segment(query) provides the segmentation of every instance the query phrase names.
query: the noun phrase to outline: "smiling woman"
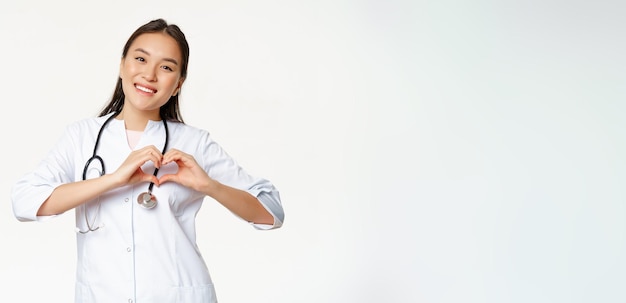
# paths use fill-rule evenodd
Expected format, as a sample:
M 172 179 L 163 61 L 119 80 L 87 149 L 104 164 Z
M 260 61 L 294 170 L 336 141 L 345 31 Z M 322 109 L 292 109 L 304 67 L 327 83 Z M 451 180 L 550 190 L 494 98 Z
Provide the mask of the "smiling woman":
M 137 37 L 131 46 L 131 49 L 122 60 L 120 66 L 120 77 L 127 104 L 122 110 L 120 116 L 150 113 L 149 119 L 158 120 L 159 116 L 158 109 L 168 102 L 170 97 L 176 97 L 185 79 L 181 74 L 179 64 L 182 60 L 182 55 L 176 40 L 167 34 L 163 33 L 147 33 Z M 127 124 L 127 129 L 136 130 L 142 130 L 146 125 L 131 125 Z
M 196 245 L 195 219 L 205 197 L 213 198 L 237 216 L 261 230 L 280 228 L 285 217 L 278 191 L 270 181 L 249 174 L 212 139 L 207 131 L 185 124 L 180 114 L 178 97 L 186 77 L 189 48 L 184 35 L 177 26 L 158 18 L 142 26 L 131 35 L 123 50 L 118 81 L 113 96 L 98 117 L 88 118 L 69 124 L 60 140 L 37 167 L 17 181 L 13 187 L 12 199 L 15 216 L 21 221 L 42 221 L 75 208 L 78 254 L 75 302 L 217 302 L 214 286 L 202 256 Z

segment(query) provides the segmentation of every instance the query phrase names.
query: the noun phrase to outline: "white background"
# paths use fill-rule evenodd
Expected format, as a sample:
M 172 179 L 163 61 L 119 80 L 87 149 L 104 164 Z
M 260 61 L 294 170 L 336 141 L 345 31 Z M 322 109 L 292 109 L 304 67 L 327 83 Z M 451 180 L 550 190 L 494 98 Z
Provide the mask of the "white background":
M 198 216 L 199 244 L 209 266 L 221 302 L 331 302 L 626 302 L 626 228 L 625 51 L 626 5 L 621 1 L 242 1 L 35 1 L 0 3 L 0 86 L 3 98 L 1 215 L 0 301 L 27 302 L 72 302 L 75 261 L 73 212 L 46 223 L 18 223 L 11 211 L 10 188 L 16 180 L 35 166 L 70 122 L 97 114 L 110 97 L 117 77 L 121 50 L 132 30 L 158 16 L 182 27 L 191 46 L 189 76 L 181 95 L 183 116 L 187 123 L 209 130 L 222 146 L 250 172 L 272 180 L 280 190 L 287 217 L 283 228 L 268 232 L 256 231 L 209 199 Z

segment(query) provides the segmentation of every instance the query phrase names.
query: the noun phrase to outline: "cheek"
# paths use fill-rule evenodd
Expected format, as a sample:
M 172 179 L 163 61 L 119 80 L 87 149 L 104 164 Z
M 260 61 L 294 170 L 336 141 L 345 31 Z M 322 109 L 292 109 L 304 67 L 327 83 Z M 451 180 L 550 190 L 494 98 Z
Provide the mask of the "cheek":
M 120 72 L 120 78 L 122 79 L 121 84 L 122 82 L 122 88 L 125 94 L 128 95 L 134 88 L 135 76 L 137 75 L 138 71 L 137 67 L 132 65 L 133 64 L 127 64 L 122 67 L 122 68 Z
M 164 81 L 168 90 L 168 93 L 173 93 L 176 89 L 178 85 L 178 77 L 169 77 L 165 79 L 164 80 Z
M 126 62 L 121 65 L 120 70 L 120 77 L 123 79 L 129 79 L 131 78 L 138 73 L 138 66 L 131 61 L 132 62 Z
M 119 75 L 120 73 L 120 78 L 123 79 L 123 80 L 128 78 L 128 68 L 124 66 L 123 65 L 120 69 Z
M 127 95 L 131 92 L 128 90 L 132 90 L 134 87 L 133 75 L 132 71 L 127 68 L 125 68 L 121 70 L 120 75 L 121 80 L 122 88 L 125 94 Z

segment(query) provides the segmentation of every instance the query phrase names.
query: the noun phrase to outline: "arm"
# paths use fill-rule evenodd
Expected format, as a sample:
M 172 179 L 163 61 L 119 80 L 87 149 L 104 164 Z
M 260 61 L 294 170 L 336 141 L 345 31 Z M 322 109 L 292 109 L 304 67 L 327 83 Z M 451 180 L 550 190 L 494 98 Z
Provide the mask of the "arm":
M 47 154 L 34 169 L 23 176 L 13 185 L 11 195 L 12 206 L 14 215 L 19 221 L 43 221 L 49 219 L 49 216 L 43 216 L 39 215 L 39 210 L 43 204 L 59 186 L 67 183 L 71 183 L 75 181 L 75 164 L 73 160 L 76 158 L 76 152 L 81 150 L 76 139 L 81 136 L 79 127 L 74 124 L 66 127 L 64 133 L 53 147 L 49 150 Z
M 39 209 L 37 213 L 38 216 L 54 215 L 59 214 L 76 207 L 108 191 L 125 185 L 129 185 L 144 181 L 158 184 L 158 180 L 155 176 L 144 173 L 140 166 L 149 160 L 155 163 L 160 163 L 160 151 L 154 146 L 147 146 L 132 152 L 125 161 L 114 173 L 105 175 L 98 178 L 63 184 L 55 188 L 48 198 L 44 202 Z
M 274 224 L 274 218 L 262 205 L 257 198 L 245 191 L 228 186 L 211 179 L 201 189 L 202 192 L 211 197 L 217 201 L 232 212 L 248 222 L 252 222 L 256 224 Z
M 112 175 L 105 175 L 99 178 L 63 184 L 55 188 L 47 199 L 46 199 L 37 212 L 37 216 L 45 216 L 61 214 L 82 204 L 86 201 L 90 200 L 107 191 L 116 187 Z
M 155 146 L 148 146 L 131 153 L 120 167 L 113 174 L 80 182 L 76 175 L 76 171 L 80 169 L 82 171 L 84 163 L 76 163 L 80 157 L 79 153 L 91 139 L 96 140 L 95 135 L 91 138 L 89 130 L 97 129 L 100 125 L 94 124 L 95 120 L 87 119 L 77 123 L 68 125 L 60 139 L 33 171 L 29 172 L 17 181 L 12 188 L 11 197 L 14 215 L 20 221 L 40 221 L 74 208 L 113 188 L 144 181 L 153 182 L 159 182 L 154 176 L 144 174 L 140 166 L 148 160 L 160 163 L 160 152 Z
M 257 224 L 267 224 L 272 225 L 275 223 L 272 215 L 261 203 L 257 198 L 246 191 L 223 184 L 209 177 L 207 173 L 201 168 L 192 156 L 175 149 L 171 149 L 164 155 L 162 165 L 172 162 L 176 162 L 178 169 L 177 174 L 170 174 L 162 176 L 159 181 L 161 184 L 170 181 L 172 181 L 193 189 L 206 195 L 214 199 L 235 214 L 244 220 Z

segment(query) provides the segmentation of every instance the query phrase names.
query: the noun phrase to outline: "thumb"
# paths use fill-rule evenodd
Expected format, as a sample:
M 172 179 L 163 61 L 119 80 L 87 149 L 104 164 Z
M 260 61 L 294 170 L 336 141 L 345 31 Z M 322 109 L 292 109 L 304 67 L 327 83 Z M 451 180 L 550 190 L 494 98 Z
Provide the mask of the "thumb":
M 148 176 L 146 181 L 151 182 L 158 186 L 160 185 L 160 181 L 156 176 L 152 175 L 146 175 Z
M 178 183 L 178 179 L 176 175 L 172 174 L 164 174 L 166 175 L 162 175 L 158 180 L 159 184 L 163 184 L 163 183 L 171 181 L 177 183 Z

